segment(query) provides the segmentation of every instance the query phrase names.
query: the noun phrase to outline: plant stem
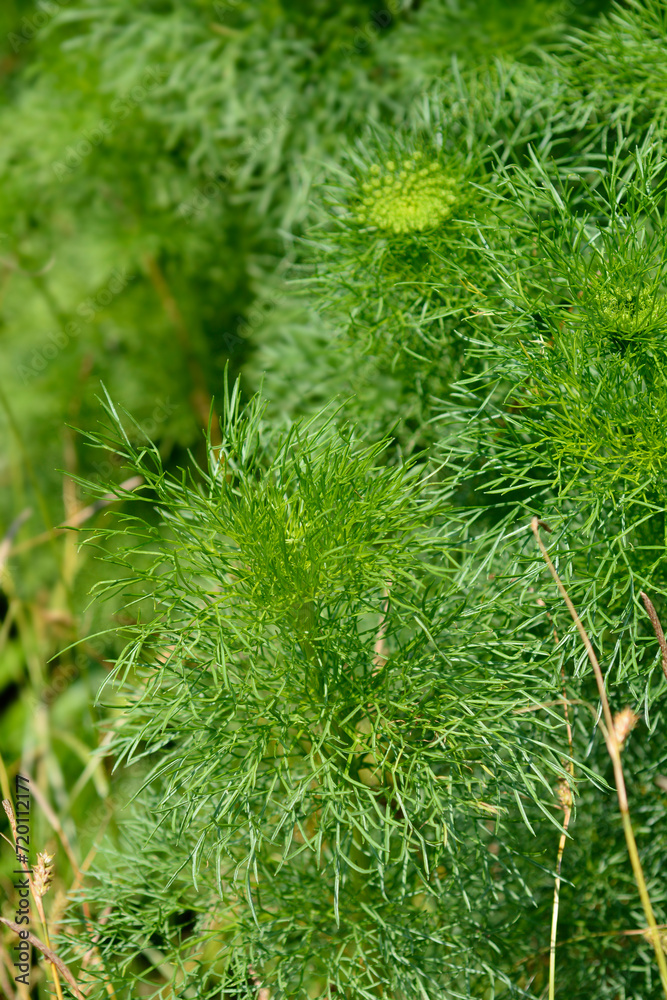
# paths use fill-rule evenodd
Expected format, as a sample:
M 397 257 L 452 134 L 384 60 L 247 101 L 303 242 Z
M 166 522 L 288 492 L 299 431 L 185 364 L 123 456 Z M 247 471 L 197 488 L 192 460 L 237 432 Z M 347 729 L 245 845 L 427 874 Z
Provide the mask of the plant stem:
M 555 972 L 557 931 L 559 907 L 559 898 L 561 879 L 561 865 L 567 837 L 567 831 L 571 815 L 571 808 L 568 804 L 564 808 L 563 832 L 560 838 L 558 850 L 552 919 L 550 946 L 549 985 L 548 1000 L 555 1000 Z
M 667 642 L 658 616 L 654 606 L 646 593 L 641 590 L 640 594 L 655 632 L 661 652 L 662 670 L 667 679 Z
M 621 753 L 615 730 L 602 672 L 588 635 L 578 614 L 558 574 L 539 533 L 540 526 L 551 534 L 551 528 L 543 521 L 534 516 L 531 523 L 531 527 L 549 570 L 564 600 L 581 638 L 594 672 L 605 719 L 605 740 L 610 758 L 612 762 L 620 812 L 629 855 L 642 906 L 645 914 L 657 960 L 664 994 L 667 999 L 667 964 L 638 852 L 631 821 L 627 794 L 621 760 Z
M 562 862 L 567 836 L 567 832 L 571 816 L 572 795 L 568 785 L 561 780 L 559 784 L 559 790 L 564 812 L 563 832 L 559 841 L 552 913 L 552 921 L 549 952 L 550 956 L 549 969 L 549 1000 L 555 1000 L 555 977 L 556 949 Z M 562 700 L 567 733 L 570 760 L 567 766 L 570 777 L 574 777 L 572 730 L 569 716 L 568 702 L 564 668 L 561 664 L 561 674 L 563 695 Z M 546 615 L 551 625 L 556 646 L 560 641 L 554 624 L 548 611 Z M 537 602 L 544 606 L 544 601 Z
M 58 971 L 54 963 L 50 963 L 50 967 L 56 993 L 58 1000 L 64 1000 Z M 40 907 L 40 916 L 43 917 L 42 924 L 44 939 L 45 943 L 50 950 L 52 946 L 50 942 L 46 920 L 44 915 L 43 908 Z

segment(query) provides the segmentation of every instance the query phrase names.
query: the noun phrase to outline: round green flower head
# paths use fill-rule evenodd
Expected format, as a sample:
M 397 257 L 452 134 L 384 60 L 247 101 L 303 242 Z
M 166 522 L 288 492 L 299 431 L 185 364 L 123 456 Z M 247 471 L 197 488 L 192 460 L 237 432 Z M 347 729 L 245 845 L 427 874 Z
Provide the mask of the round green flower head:
M 456 184 L 435 161 L 424 165 L 422 154 L 418 152 L 411 158 L 397 163 L 389 159 L 382 170 L 377 164 L 370 167 L 370 178 L 362 184 L 362 196 L 356 215 L 359 222 L 397 234 L 402 234 L 421 231 L 437 226 L 451 215 L 456 199 L 454 191 Z
M 660 310 L 654 294 L 647 288 L 633 288 L 626 285 L 608 284 L 600 284 L 593 290 L 589 305 L 596 318 L 605 328 L 626 335 L 638 333 L 650 328 L 654 323 Z

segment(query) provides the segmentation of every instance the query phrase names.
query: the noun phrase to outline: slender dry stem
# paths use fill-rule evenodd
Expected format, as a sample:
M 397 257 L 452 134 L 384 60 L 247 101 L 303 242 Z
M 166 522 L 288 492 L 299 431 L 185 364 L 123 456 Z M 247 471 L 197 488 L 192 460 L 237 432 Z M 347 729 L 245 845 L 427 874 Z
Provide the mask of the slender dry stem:
M 52 541 L 58 536 L 69 531 L 74 528 L 78 527 L 99 511 L 113 503 L 118 502 L 124 499 L 120 491 L 130 492 L 143 484 L 143 476 L 134 476 L 119 484 L 117 492 L 107 493 L 101 498 L 77 511 L 67 522 L 15 545 L 10 550 L 9 555 L 13 556 L 22 553 L 47 542 Z
M 565 779 L 561 779 L 558 788 L 559 797 L 564 814 L 562 831 L 559 842 L 554 890 L 554 898 L 552 910 L 552 920 L 549 951 L 550 955 L 548 992 L 549 1000 L 554 1000 L 555 996 L 556 948 L 559 910 L 562 862 L 572 810 L 572 795 L 570 787 Z M 574 777 L 572 730 L 570 720 L 564 667 L 561 664 L 562 696 L 562 701 L 566 726 L 570 759 L 567 766 L 570 777 Z M 558 645 L 560 640 L 549 611 L 544 611 L 552 627 L 555 645 Z M 537 604 L 546 607 L 545 603 L 540 599 Z
M 52 967 L 56 967 L 70 986 L 78 1000 L 85 1000 L 71 971 L 55 952 L 32 932 L 28 932 L 28 941 L 43 954 L 52 965 Z M 0 916 L 0 922 L 17 934 L 18 934 L 24 929 L 14 922 L 6 918 Z
M 559 841 L 552 913 L 552 921 L 550 939 L 549 987 L 549 1000 L 554 1000 L 555 994 L 556 950 L 560 894 L 562 861 L 567 838 L 567 832 L 571 816 L 571 809 L 572 801 L 570 787 L 564 779 L 559 785 L 559 792 L 564 811 L 563 828 Z
M 558 942 L 556 946 L 560 948 L 572 944 L 599 938 L 606 938 L 640 936 L 647 939 L 647 928 L 634 928 L 636 929 L 614 930 L 592 933 L 588 932 L 565 939 Z M 518 969 L 523 965 L 532 962 L 549 951 L 548 947 L 523 957 L 514 964 L 513 968 Z M 658 929 L 662 931 L 667 930 L 667 924 L 658 924 Z
M 661 652 L 662 668 L 667 679 L 667 642 L 658 616 L 654 606 L 646 593 L 641 590 L 640 594 L 655 632 Z
M 646 918 L 659 969 L 664 994 L 667 999 L 667 963 L 646 883 L 633 831 L 619 745 L 614 726 L 614 721 L 607 696 L 603 674 L 586 630 L 557 572 L 540 535 L 539 529 L 543 528 L 551 534 L 549 526 L 535 516 L 530 523 L 536 540 L 551 574 L 576 626 L 585 648 L 594 673 L 602 706 L 605 723 L 605 740 L 610 758 L 612 762 L 620 812 L 629 855 L 642 905 Z

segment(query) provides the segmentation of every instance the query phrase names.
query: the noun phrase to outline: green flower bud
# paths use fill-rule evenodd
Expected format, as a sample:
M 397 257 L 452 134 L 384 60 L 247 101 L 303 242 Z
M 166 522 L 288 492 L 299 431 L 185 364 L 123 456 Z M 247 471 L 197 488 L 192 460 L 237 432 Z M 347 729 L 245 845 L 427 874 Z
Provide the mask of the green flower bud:
M 423 231 L 438 226 L 450 216 L 456 201 L 455 182 L 436 161 L 417 169 L 415 162 L 422 155 L 414 154 L 414 159 L 398 164 L 391 160 L 386 162 L 386 170 L 381 181 L 377 175 L 381 172 L 377 163 L 370 167 L 370 173 L 375 175 L 369 184 L 365 181 L 361 186 L 362 191 L 370 193 L 370 197 L 363 198 L 364 212 L 357 212 L 357 219 L 380 229 L 397 234 Z
M 587 308 L 598 323 L 611 332 L 624 336 L 636 334 L 650 328 L 661 311 L 658 307 L 659 303 L 653 291 L 646 287 L 631 288 L 624 284 L 616 284 L 607 280 L 594 285 L 588 297 Z

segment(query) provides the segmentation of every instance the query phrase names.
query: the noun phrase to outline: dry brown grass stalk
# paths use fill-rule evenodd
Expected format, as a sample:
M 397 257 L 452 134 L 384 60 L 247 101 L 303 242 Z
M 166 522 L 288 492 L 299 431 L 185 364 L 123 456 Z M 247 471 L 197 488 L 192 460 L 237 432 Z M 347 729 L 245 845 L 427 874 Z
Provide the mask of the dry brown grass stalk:
M 583 643 L 594 673 L 605 720 L 603 731 L 608 752 L 612 763 L 617 794 L 628 851 L 642 905 L 646 918 L 651 941 L 654 947 L 664 994 L 667 999 L 667 964 L 660 934 L 653 911 L 633 831 L 619 745 L 608 699 L 603 675 L 590 639 L 578 614 L 541 538 L 540 527 L 550 533 L 552 528 L 535 516 L 531 523 L 531 527 L 546 564 L 566 605 Z
M 641 590 L 640 595 L 647 611 L 657 638 L 661 653 L 662 668 L 665 676 L 667 679 L 667 642 L 658 616 L 654 606 L 647 594 Z
M 556 952 L 561 880 L 562 863 L 572 811 L 573 799 L 570 785 L 566 779 L 561 778 L 558 783 L 557 793 L 563 813 L 562 833 L 559 840 L 552 912 L 552 920 L 549 952 L 550 956 L 549 965 L 549 977 L 548 990 L 549 1000 L 554 1000 L 555 994 Z M 566 764 L 571 780 L 574 776 L 572 728 L 570 723 L 568 701 L 564 668 L 561 665 L 562 697 L 562 702 L 566 727 L 570 760 Z M 541 599 L 537 600 L 538 605 L 544 607 L 546 616 L 552 628 L 555 644 L 558 645 L 560 640 L 552 618 L 546 608 L 546 603 Z
M 28 940 L 33 947 L 37 948 L 58 971 L 68 983 L 78 1000 L 86 1000 L 78 986 L 77 982 L 71 971 L 68 967 L 52 949 L 39 938 L 31 932 L 28 932 Z M 0 916 L 0 922 L 9 928 L 17 934 L 25 929 L 12 921 Z M 63 997 L 60 989 L 59 1000 Z
M 58 536 L 69 532 L 73 529 L 79 527 L 98 512 L 110 505 L 124 499 L 115 493 L 107 493 L 99 500 L 80 509 L 68 519 L 67 523 L 62 524 L 13 546 L 7 556 L 17 555 L 52 540 Z M 141 476 L 134 476 L 119 484 L 118 491 L 130 492 L 142 485 L 144 480 Z

